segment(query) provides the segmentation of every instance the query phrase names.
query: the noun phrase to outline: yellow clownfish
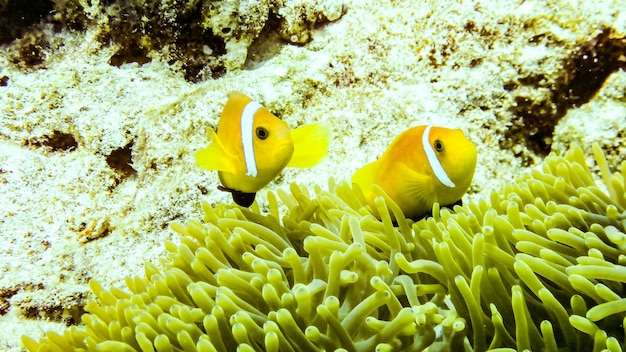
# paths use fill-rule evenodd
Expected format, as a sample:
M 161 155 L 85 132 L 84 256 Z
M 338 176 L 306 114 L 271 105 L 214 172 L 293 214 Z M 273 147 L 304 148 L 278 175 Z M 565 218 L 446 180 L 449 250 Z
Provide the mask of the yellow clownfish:
M 220 190 L 230 192 L 237 205 L 248 207 L 254 202 L 255 194 L 272 180 L 286 167 L 313 167 L 326 155 L 330 139 L 330 130 L 325 124 L 310 124 L 291 131 L 286 123 L 274 115 L 260 104 L 238 92 L 232 92 L 225 106 L 218 123 L 217 133 L 210 128 L 209 135 L 211 142 L 207 148 L 198 151 L 195 155 L 197 166 L 209 170 L 217 170 L 222 185 L 218 186 Z
M 376 211 L 374 200 L 376 196 L 372 189 L 372 184 L 379 185 L 389 197 L 396 202 L 406 217 L 415 219 L 427 215 L 436 201 L 443 206 L 450 205 L 460 200 L 471 184 L 477 161 L 477 152 L 473 143 L 467 139 L 461 130 L 430 126 L 416 126 L 402 133 L 397 137 L 379 159 L 359 169 L 352 177 L 352 183 L 357 184 L 363 192 L 368 204 Z

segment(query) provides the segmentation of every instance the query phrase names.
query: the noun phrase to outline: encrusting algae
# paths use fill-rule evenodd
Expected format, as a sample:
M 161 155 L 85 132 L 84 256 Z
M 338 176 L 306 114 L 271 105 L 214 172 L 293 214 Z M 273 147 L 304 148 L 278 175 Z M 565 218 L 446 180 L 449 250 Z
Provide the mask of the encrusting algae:
M 72 327 L 61 335 L 49 331 L 39 342 L 24 336 L 23 345 L 30 351 L 100 350 L 105 351 L 312 351 L 317 350 L 372 351 L 466 350 L 482 351 L 495 348 L 514 350 L 620 351 L 624 349 L 626 262 L 626 162 L 622 162 L 620 174 L 610 174 L 600 148 L 593 146 L 608 194 L 594 182 L 581 149 L 575 146 L 562 157 L 550 156 L 544 161 L 542 171 L 536 170 L 486 199 L 449 210 L 434 208 L 433 217 L 414 222 L 402 218 L 398 206 L 379 197 L 374 202 L 383 220 L 375 219 L 361 192 L 345 183 L 329 184 L 329 192 L 316 187 L 312 197 L 308 190 L 292 184 L 290 192 L 268 193 L 269 214 L 260 214 L 257 204 L 250 209 L 222 204 L 213 208 L 205 204 L 205 220 L 191 220 L 186 226 L 176 223 L 171 227 L 181 234 L 180 243 L 165 243 L 171 254 L 161 268 L 147 264 L 145 276 L 126 279 L 129 290 L 114 288 L 107 291 L 94 281 L 90 284 L 98 300 L 87 304 L 82 327 Z M 282 219 L 278 209 L 279 199 L 288 209 Z M 394 228 L 387 206 L 399 225 Z

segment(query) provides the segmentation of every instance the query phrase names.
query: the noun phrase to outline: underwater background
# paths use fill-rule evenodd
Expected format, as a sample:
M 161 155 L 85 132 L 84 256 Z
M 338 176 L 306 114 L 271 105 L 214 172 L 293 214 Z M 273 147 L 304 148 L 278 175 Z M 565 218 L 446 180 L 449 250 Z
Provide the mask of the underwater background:
M 223 340 L 240 345 L 241 327 L 247 328 L 250 348 L 297 345 L 298 335 L 280 337 L 279 331 L 303 331 L 312 326 L 306 337 L 329 349 L 353 343 L 356 349 L 385 348 L 413 350 L 459 346 L 481 350 L 491 347 L 546 349 L 624 350 L 625 212 L 623 159 L 626 152 L 626 14 L 620 1 L 208 1 L 170 2 L 50 0 L 0 1 L 0 350 L 23 351 L 21 336 L 31 350 L 48 332 L 65 333 L 70 325 L 80 341 L 85 324 L 96 326 L 92 347 L 104 341 L 127 341 L 123 327 L 138 323 L 129 318 L 117 331 L 112 321 L 125 322 L 114 310 L 158 308 L 185 324 L 225 327 L 229 320 L 204 321 L 217 304 L 217 287 L 224 287 L 221 300 L 235 300 L 235 308 L 253 313 L 234 319 Z M 396 135 L 411 127 L 426 124 L 462 129 L 478 150 L 478 162 L 472 186 L 463 199 L 465 206 L 416 223 L 374 221 L 361 199 L 346 184 L 356 169 L 380 156 Z M 207 145 L 207 130 L 215 127 L 228 93 L 237 90 L 249 95 L 293 127 L 314 122 L 328 122 L 334 131 L 327 158 L 313 169 L 287 169 L 260 193 L 252 213 L 233 206 L 229 194 L 217 191 L 218 176 L 195 167 L 194 153 Z M 191 264 L 207 248 L 255 231 L 262 240 L 246 237 L 240 252 L 223 254 L 206 273 Z M 178 303 L 155 298 L 177 295 L 172 281 L 207 282 L 206 297 L 180 294 Z M 299 277 L 292 261 L 306 263 L 316 240 L 344 256 L 323 252 Z M 225 266 L 241 269 L 234 277 L 251 281 L 263 297 L 246 297 L 240 283 L 225 280 Z M 301 302 L 275 301 L 262 288 L 269 284 L 280 293 L 310 292 Z M 183 350 L 186 338 L 158 332 L 159 322 L 152 329 Z M 191 341 L 210 350 L 200 332 L 190 328 Z M 97 309 L 96 296 L 103 307 L 98 319 L 80 317 Z M 339 331 L 339 323 L 353 340 L 326 331 Z M 478 259 L 479 248 L 491 248 L 486 258 Z M 289 284 L 285 288 L 274 282 L 276 273 Z M 294 317 L 297 328 L 289 325 L 286 310 Z M 607 158 L 602 176 L 597 164 Z M 258 252 L 260 242 L 271 250 Z M 371 305 L 354 309 L 361 300 Z M 253 265 L 252 256 L 265 264 Z M 204 241 L 213 232 L 215 242 Z M 496 287 L 490 296 L 485 286 Z

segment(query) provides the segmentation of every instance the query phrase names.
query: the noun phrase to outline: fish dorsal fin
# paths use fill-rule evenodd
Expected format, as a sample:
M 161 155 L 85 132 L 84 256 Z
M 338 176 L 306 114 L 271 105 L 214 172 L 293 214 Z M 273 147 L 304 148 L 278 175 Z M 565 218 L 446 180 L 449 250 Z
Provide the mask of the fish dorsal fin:
M 425 129 L 422 136 L 422 143 L 427 159 L 432 170 L 439 182 L 446 186 L 450 188 L 454 188 L 455 186 L 454 182 L 450 179 L 447 173 L 441 164 L 431 144 L 429 139 L 430 131 L 432 126 L 428 125 Z
M 327 155 L 331 136 L 330 128 L 326 124 L 320 123 L 316 123 L 299 127 L 291 131 L 291 135 L 294 146 L 294 153 L 286 167 L 295 167 L 302 168 L 311 167 L 319 163 L 323 157 Z
M 209 129 L 209 130 L 209 138 L 211 141 L 208 147 L 200 150 L 195 154 L 196 160 L 196 164 L 200 167 L 207 170 L 214 170 L 235 173 L 241 172 L 236 164 L 237 158 L 226 150 L 223 144 L 213 129 Z

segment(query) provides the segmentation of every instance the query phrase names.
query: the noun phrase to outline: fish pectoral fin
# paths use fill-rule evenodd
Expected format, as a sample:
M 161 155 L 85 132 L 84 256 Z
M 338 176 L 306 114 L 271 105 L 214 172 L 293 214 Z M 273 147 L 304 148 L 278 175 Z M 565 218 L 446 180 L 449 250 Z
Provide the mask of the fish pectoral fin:
M 415 171 L 406 165 L 403 165 L 405 170 L 402 172 L 405 176 L 405 180 L 403 180 L 403 187 L 407 195 L 415 199 L 422 204 L 426 204 L 433 203 L 437 198 L 432 188 L 432 178 Z
M 195 156 L 197 165 L 202 168 L 208 170 L 214 170 L 228 172 L 235 174 L 240 171 L 236 164 L 237 158 L 227 151 L 219 138 L 213 129 L 209 129 L 209 133 L 210 143 L 207 148 L 202 149 L 196 152 Z
M 286 167 L 293 167 L 304 168 L 314 166 L 320 162 L 323 157 L 327 155 L 331 136 L 331 132 L 328 125 L 321 123 L 317 123 L 302 126 L 291 131 L 291 135 L 294 146 L 294 151 L 290 161 Z

